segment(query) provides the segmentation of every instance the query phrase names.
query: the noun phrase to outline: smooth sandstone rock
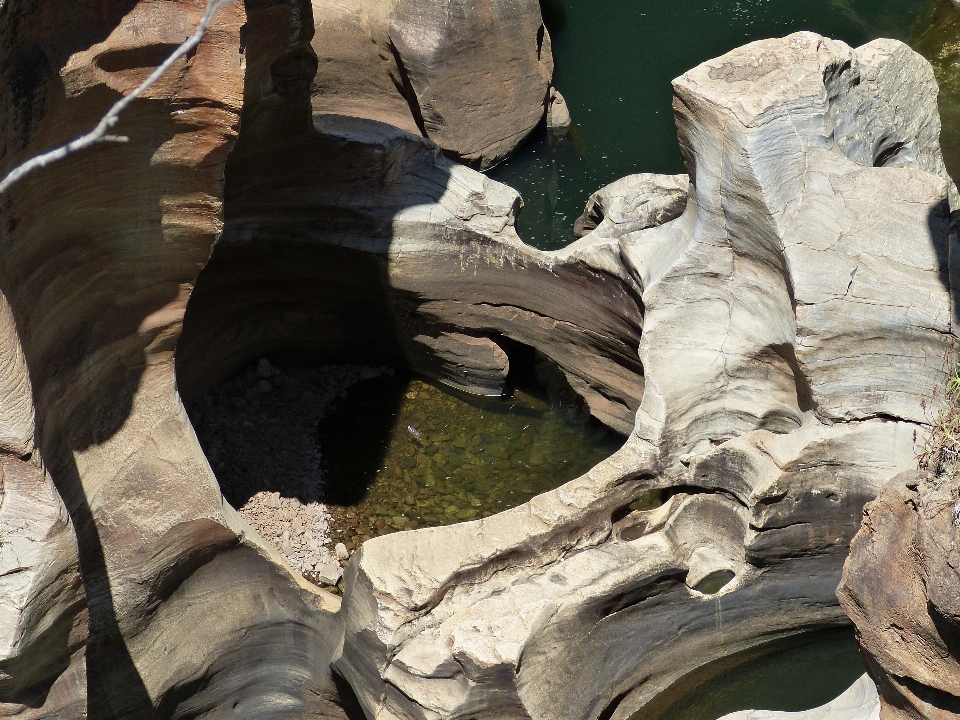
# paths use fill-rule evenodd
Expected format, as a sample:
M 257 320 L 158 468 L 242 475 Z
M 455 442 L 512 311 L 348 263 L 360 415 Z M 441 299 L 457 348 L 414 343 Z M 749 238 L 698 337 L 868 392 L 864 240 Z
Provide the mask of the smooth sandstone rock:
M 624 177 L 602 188 L 590 196 L 583 214 L 574 223 L 574 233 L 580 237 L 590 232 L 592 238 L 616 239 L 631 232 L 661 225 L 682 215 L 686 208 L 689 190 L 689 181 L 686 175 L 668 176 L 649 174 L 637 174 Z
M 292 11 L 250 2 L 225 6 L 197 49 L 130 105 L 113 131 L 131 138 L 124 144 L 103 144 L 36 171 L 2 197 L 0 288 L 0 460 L 4 480 L 0 522 L 0 590 L 5 610 L 0 620 L 0 715 L 27 718 L 141 717 L 223 711 L 235 717 L 269 717 L 296 711 L 342 718 L 327 667 L 338 637 L 337 620 L 284 567 L 224 503 L 177 393 L 173 357 L 190 291 L 222 228 L 224 164 L 236 138 L 244 89 L 244 60 L 256 61 L 258 36 L 240 42 L 240 26 L 280 29 L 288 37 Z M 204 1 L 91 6 L 23 0 L 0 7 L 0 93 L 4 98 L 0 171 L 89 130 L 118 98 L 130 92 L 193 31 L 207 7 Z M 249 658 L 260 657 L 272 672 L 250 671 Z
M 555 256 L 602 270 L 639 294 L 644 313 L 639 349 L 645 387 L 633 433 L 622 451 L 583 477 L 507 513 L 476 522 L 384 537 L 367 543 L 347 566 L 343 655 L 334 662 L 372 718 L 627 718 L 694 667 L 801 627 L 819 627 L 846 622 L 833 592 L 862 508 L 890 478 L 913 466 L 927 423 L 940 407 L 929 391 L 945 383 L 954 330 L 947 258 L 949 197 L 955 192 L 939 157 L 935 83 L 927 65 L 901 43 L 880 40 L 856 50 L 808 32 L 753 44 L 696 68 L 675 82 L 675 110 L 690 177 L 688 192 L 662 193 L 666 178 L 649 178 L 650 194 L 619 195 L 626 208 L 687 198 L 681 214 L 639 216 L 637 229 L 595 231 Z M 631 511 L 630 502 L 652 488 L 666 488 L 673 496 L 657 510 Z M 714 597 L 695 590 L 701 580 L 723 570 L 733 577 Z
M 517 193 L 443 157 L 437 144 L 380 122 L 314 112 L 316 68 L 309 4 L 250 2 L 232 7 L 190 60 L 133 105 L 119 128 L 133 137 L 40 171 L 3 198 L 1 289 L 10 311 L 0 315 L 0 447 L 5 479 L 0 531 L 32 523 L 0 562 L 27 559 L 23 571 L 0 577 L 0 595 L 25 612 L 0 615 L 0 714 L 25 718 L 193 716 L 345 718 L 344 680 L 369 718 L 627 718 L 695 667 L 787 633 L 846 622 L 833 591 L 862 507 L 887 480 L 913 465 L 922 433 L 939 408 L 928 394 L 945 381 L 954 333 L 947 231 L 949 182 L 937 148 L 936 88 L 928 67 L 902 44 L 882 40 L 856 50 L 809 33 L 749 45 L 691 71 L 675 82 L 676 112 L 690 179 L 646 176 L 648 187 L 605 192 L 598 229 L 562 251 L 547 254 L 522 245 L 514 229 Z M 376 538 L 350 557 L 342 607 L 309 586 L 225 504 L 179 400 L 267 353 L 355 354 L 375 367 L 389 362 L 488 379 L 503 372 L 504 338 L 535 348 L 562 371 L 596 417 L 630 435 L 623 449 L 582 477 L 515 509 L 483 520 Z M 13 101 L 2 118 L 5 163 L 15 162 L 92 123 L 190 31 L 201 3 L 136 4 L 122 15 L 20 0 L 17 26 L 7 2 L 0 11 L 0 79 Z M 457 47 L 439 15 L 426 24 L 438 37 L 417 37 L 406 6 L 389 27 L 396 78 L 442 141 L 444 103 L 462 101 L 430 54 L 449 59 Z M 477 159 L 494 157 L 517 138 L 501 128 L 476 140 Z M 952 618 L 951 577 L 944 570 L 932 602 Z M 630 507 L 649 491 L 664 491 L 665 502 L 654 510 Z M 464 37 L 463 57 L 488 46 L 483 32 Z M 546 60 L 528 55 L 523 73 L 536 79 Z M 465 29 L 488 21 L 464 4 Z M 718 576 L 730 581 L 709 594 L 701 582 Z

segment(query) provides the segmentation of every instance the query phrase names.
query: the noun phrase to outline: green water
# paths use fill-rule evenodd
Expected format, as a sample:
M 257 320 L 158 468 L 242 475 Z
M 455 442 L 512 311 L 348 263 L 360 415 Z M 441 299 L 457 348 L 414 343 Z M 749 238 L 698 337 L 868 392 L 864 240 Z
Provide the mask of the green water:
M 484 517 L 521 504 L 582 474 L 617 450 L 624 440 L 593 421 L 583 421 L 556 399 L 552 402 L 537 390 L 516 390 L 512 397 L 502 399 L 465 397 L 422 380 L 398 376 L 367 380 L 355 385 L 323 419 L 317 432 L 327 476 L 335 479 L 325 500 L 334 519 L 331 529 L 335 539 L 353 547 L 371 537 L 392 532 L 453 523 Z
M 941 145 L 947 169 L 954 179 L 960 178 L 960 14 L 949 0 L 936 0 L 920 17 L 910 44 L 931 62 L 940 88 L 939 102 L 942 125 Z
M 512 157 L 489 172 L 490 176 L 517 188 L 526 203 L 517 225 L 523 241 L 544 249 L 560 248 L 573 240 L 572 227 L 591 192 L 625 175 L 638 172 L 684 173 L 672 111 L 671 80 L 700 63 L 753 40 L 809 30 L 843 40 L 855 46 L 881 36 L 909 40 L 923 31 L 917 24 L 929 23 L 930 0 L 603 0 L 542 0 L 545 20 L 552 37 L 556 64 L 555 84 L 568 102 L 574 124 L 565 139 L 552 143 L 543 127 Z
M 748 709 L 799 711 L 820 706 L 836 698 L 863 674 L 864 669 L 851 628 L 810 633 L 718 661 L 686 677 L 630 720 L 713 720 L 731 712 Z

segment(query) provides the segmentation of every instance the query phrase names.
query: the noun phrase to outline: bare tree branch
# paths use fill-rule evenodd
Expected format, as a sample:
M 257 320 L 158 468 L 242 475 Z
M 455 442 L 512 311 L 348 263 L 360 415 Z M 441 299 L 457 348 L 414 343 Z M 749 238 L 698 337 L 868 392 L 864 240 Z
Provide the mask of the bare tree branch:
M 208 0 L 207 11 L 192 36 L 188 38 L 136 88 L 116 102 L 91 131 L 60 147 L 29 159 L 12 170 L 0 181 L 0 195 L 16 182 L 34 170 L 62 159 L 68 155 L 95 144 L 105 142 L 127 142 L 129 137 L 108 134 L 108 130 L 117 123 L 120 113 L 153 84 L 179 59 L 188 53 L 199 44 L 221 6 L 234 2 L 234 0 Z

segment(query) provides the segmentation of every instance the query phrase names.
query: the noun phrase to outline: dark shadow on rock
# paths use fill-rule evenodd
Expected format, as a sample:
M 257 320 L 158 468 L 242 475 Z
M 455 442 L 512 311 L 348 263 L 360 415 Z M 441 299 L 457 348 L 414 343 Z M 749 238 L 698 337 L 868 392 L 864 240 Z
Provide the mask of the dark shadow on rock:
M 960 326 L 960 210 L 949 211 L 939 207 L 929 215 L 929 225 L 940 267 L 940 280 L 946 290 L 950 291 L 951 303 L 951 320 L 955 333 Z M 944 217 L 945 211 L 949 213 L 949 218 Z
M 322 420 L 317 430 L 318 439 L 324 452 L 324 470 L 334 481 L 326 487 L 323 503 L 340 506 L 353 506 L 363 500 L 369 488 L 376 480 L 387 453 L 398 410 L 409 383 L 406 377 L 385 375 L 361 383 L 348 391 Z

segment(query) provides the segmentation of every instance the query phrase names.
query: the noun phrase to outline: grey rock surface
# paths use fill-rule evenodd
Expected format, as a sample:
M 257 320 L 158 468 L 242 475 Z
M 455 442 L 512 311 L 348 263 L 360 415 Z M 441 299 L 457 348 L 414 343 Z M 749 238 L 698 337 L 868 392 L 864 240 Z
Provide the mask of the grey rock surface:
M 631 232 L 664 224 L 682 215 L 687 205 L 689 181 L 686 175 L 668 176 L 649 174 L 637 174 L 624 177 L 593 193 L 588 200 L 583 214 L 574 223 L 574 233 L 580 237 L 590 232 L 592 239 L 616 239 Z
M 758 42 L 701 65 L 675 81 L 675 113 L 691 181 L 678 216 L 683 180 L 649 177 L 649 206 L 665 200 L 671 209 L 664 219 L 641 214 L 627 231 L 599 229 L 553 257 L 597 268 L 639 294 L 644 314 L 639 349 L 645 386 L 633 433 L 623 450 L 581 478 L 496 517 L 452 527 L 420 530 L 368 541 L 347 566 L 343 655 L 335 662 L 371 718 L 524 718 L 625 720 L 686 673 L 707 662 L 796 630 L 846 623 L 834 591 L 863 506 L 890 478 L 914 466 L 923 434 L 940 407 L 955 334 L 947 256 L 949 199 L 955 191 L 942 166 L 937 141 L 936 86 L 928 65 L 899 42 L 879 40 L 856 50 L 810 32 Z M 622 195 L 606 191 L 602 207 L 642 208 L 645 198 L 628 178 Z M 711 596 L 696 590 L 699 581 L 722 570 L 733 579 Z M 631 509 L 633 501 L 658 488 L 667 498 L 658 509 Z

